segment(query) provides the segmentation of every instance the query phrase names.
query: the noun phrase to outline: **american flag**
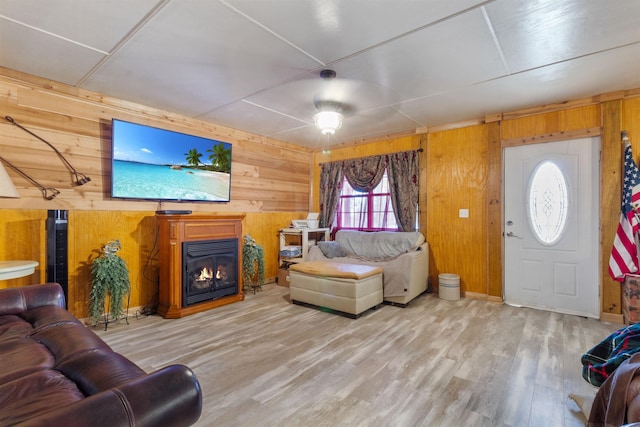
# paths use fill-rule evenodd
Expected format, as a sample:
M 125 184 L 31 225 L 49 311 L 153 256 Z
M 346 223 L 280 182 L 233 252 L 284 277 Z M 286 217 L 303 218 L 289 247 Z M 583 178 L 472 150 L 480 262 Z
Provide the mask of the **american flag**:
M 625 144 L 624 167 L 624 178 L 621 209 L 620 220 L 617 231 L 615 236 L 609 263 L 609 274 L 615 280 L 623 282 L 626 274 L 635 273 L 639 271 L 638 259 L 638 249 L 636 241 L 636 237 L 640 228 L 640 224 L 637 217 L 634 209 L 640 206 L 640 171 L 633 158 L 631 145 L 626 134 L 622 134 Z

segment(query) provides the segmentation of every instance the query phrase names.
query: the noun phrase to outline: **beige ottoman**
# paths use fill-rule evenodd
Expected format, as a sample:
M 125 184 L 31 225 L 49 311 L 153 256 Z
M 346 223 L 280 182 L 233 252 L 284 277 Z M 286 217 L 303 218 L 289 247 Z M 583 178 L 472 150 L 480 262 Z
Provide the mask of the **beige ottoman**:
M 363 265 L 318 261 L 313 261 L 294 264 L 290 266 L 290 298 L 292 303 L 330 309 L 352 318 L 356 318 L 369 309 L 383 303 L 382 274 L 383 268 Z

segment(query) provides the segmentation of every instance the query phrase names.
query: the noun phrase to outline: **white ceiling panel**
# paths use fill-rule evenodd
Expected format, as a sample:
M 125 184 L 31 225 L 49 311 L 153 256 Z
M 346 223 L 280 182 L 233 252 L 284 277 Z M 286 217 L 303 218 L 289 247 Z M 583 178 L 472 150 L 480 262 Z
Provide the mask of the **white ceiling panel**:
M 458 87 L 498 77 L 507 73 L 480 9 L 475 9 L 471 11 L 416 32 L 340 62 L 334 67 L 342 77 L 369 82 L 378 82 L 380 86 L 386 89 L 393 102 L 425 96 Z
M 45 76 L 49 79 L 72 85 L 76 85 L 86 73 L 90 71 L 96 63 L 105 58 L 105 54 L 80 45 L 74 44 L 48 34 L 40 33 L 17 23 L 0 19 L 0 65 L 20 71 L 40 76 Z
M 301 127 L 313 127 L 312 121 L 306 122 L 300 120 L 286 115 L 262 108 L 242 100 L 215 110 L 200 117 L 200 119 L 217 123 L 226 126 L 238 129 L 243 129 L 249 132 L 267 136 L 271 136 L 285 129 L 295 129 Z
M 54 34 L 62 38 L 97 49 L 108 52 L 155 6 L 158 0 L 93 0 L 89 1 L 61 0 L 44 1 L 40 0 L 0 0 L 0 16 L 13 20 L 46 33 Z
M 316 66 L 316 62 L 273 35 L 218 2 L 192 1 L 175 1 L 170 3 L 146 24 L 144 30 L 137 33 L 87 81 L 86 87 L 95 91 L 112 93 L 119 97 L 130 98 L 137 102 L 155 105 L 165 108 L 175 105 L 178 111 L 185 112 L 189 115 L 198 115 L 217 107 L 240 99 L 264 88 L 281 82 Z
M 390 107 L 364 111 L 344 119 L 343 129 L 345 130 L 338 135 L 347 141 L 356 140 L 359 138 L 367 138 L 400 132 L 404 130 L 419 127 L 418 123 L 395 109 Z
M 639 88 L 640 50 L 640 0 L 141 0 L 0 0 L 0 65 L 126 100 L 316 149 L 330 143 L 347 142 L 462 121 L 482 119 L 485 115 L 553 103 L 616 90 Z M 312 124 L 317 99 L 339 106 L 345 115 L 343 126 L 329 142 Z M 319 78 L 320 71 L 329 68 L 337 72 L 337 78 L 328 82 Z
M 584 57 L 575 61 L 559 63 L 552 66 L 521 73 L 497 80 L 483 83 L 417 100 L 398 106 L 399 110 L 418 121 L 424 126 L 437 126 L 474 117 L 481 117 L 492 114 L 503 113 L 549 103 L 559 103 L 596 94 L 640 87 L 640 75 L 637 71 L 640 67 L 640 43 L 622 48 Z M 611 68 L 612 63 L 625 65 Z M 623 88 L 617 82 L 627 82 Z M 582 74 L 581 70 L 590 70 Z
M 517 0 L 503 0 L 486 5 L 486 9 L 510 69 L 512 73 L 531 69 L 636 42 L 640 39 L 640 0 L 617 0 L 613 3 L 609 0 L 547 0 L 539 1 Z
M 326 64 L 330 63 L 425 26 L 451 15 L 484 2 L 483 0 L 458 0 L 454 2 L 447 0 L 397 0 L 393 2 L 392 20 L 390 16 L 389 1 L 381 0 L 283 0 L 275 1 L 253 0 L 226 0 L 225 3 L 271 29 L 304 51 Z M 282 19 L 283 15 L 291 19 Z

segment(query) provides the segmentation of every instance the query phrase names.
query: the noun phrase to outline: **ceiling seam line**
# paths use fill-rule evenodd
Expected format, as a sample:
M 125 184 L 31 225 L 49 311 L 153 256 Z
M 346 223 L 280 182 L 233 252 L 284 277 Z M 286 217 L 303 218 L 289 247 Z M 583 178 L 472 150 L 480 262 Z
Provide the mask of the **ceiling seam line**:
M 320 64 L 323 68 L 327 64 L 322 61 L 287 39 L 265 25 L 259 22 L 255 19 L 246 14 L 240 10 L 229 4 L 224 0 L 219 1 L 224 5 L 249 21 L 254 24 L 266 31 L 283 42 L 306 56 Z
M 415 119 L 411 116 L 400 110 L 396 107 L 394 105 L 390 105 L 392 106 L 387 107 L 392 109 L 409 120 L 422 127 L 427 126 Z
M 462 15 L 479 8 L 483 8 L 486 5 L 494 2 L 496 0 L 487 0 L 480 4 L 475 5 L 447 16 L 441 18 L 422 26 L 418 27 L 377 43 L 366 48 L 337 59 L 325 65 L 332 65 L 359 55 L 385 45 L 396 41 L 412 34 L 422 31 L 426 29 Z
M 509 67 L 503 50 L 498 39 L 495 29 L 487 12 L 485 7 L 483 5 L 480 9 L 484 19 L 487 25 L 495 45 L 498 52 L 503 65 L 505 68 L 507 75 L 512 74 Z
M 111 57 L 125 46 L 143 27 L 147 23 L 161 10 L 168 5 L 171 0 L 162 0 L 148 13 L 129 31 L 118 41 L 110 51 L 105 53 L 107 55 L 99 61 L 80 79 L 76 82 L 76 87 L 80 87 L 82 85 L 106 63 Z
M 306 121 L 284 113 L 278 111 L 261 105 L 245 99 L 241 99 L 241 102 L 247 103 L 248 104 L 262 109 L 277 114 L 299 121 L 303 123 L 310 124 L 310 123 Z
M 539 66 L 521 70 L 513 73 L 509 74 L 509 76 L 517 75 L 532 71 L 537 70 L 580 59 L 604 53 L 631 46 L 640 44 L 640 40 L 627 43 L 612 47 L 605 48 L 597 51 L 593 51 L 579 55 L 549 63 Z M 489 79 L 482 82 L 474 83 L 470 86 L 472 86 L 476 84 L 490 81 L 495 80 L 506 77 L 507 76 L 500 76 L 495 78 Z
M 33 26 L 11 18 L 7 17 L 1 14 L 0 17 L 6 20 L 28 28 L 33 30 L 47 35 L 70 43 L 108 56 L 108 52 L 102 50 L 85 44 L 68 38 Z

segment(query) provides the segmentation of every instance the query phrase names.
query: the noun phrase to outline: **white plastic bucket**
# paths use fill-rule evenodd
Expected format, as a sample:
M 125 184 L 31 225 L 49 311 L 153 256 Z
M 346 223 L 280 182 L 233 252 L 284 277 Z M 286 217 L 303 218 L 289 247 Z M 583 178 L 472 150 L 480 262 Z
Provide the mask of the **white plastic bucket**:
M 459 275 L 448 273 L 444 273 L 439 275 L 439 297 L 444 300 L 456 301 L 460 299 L 460 279 Z

